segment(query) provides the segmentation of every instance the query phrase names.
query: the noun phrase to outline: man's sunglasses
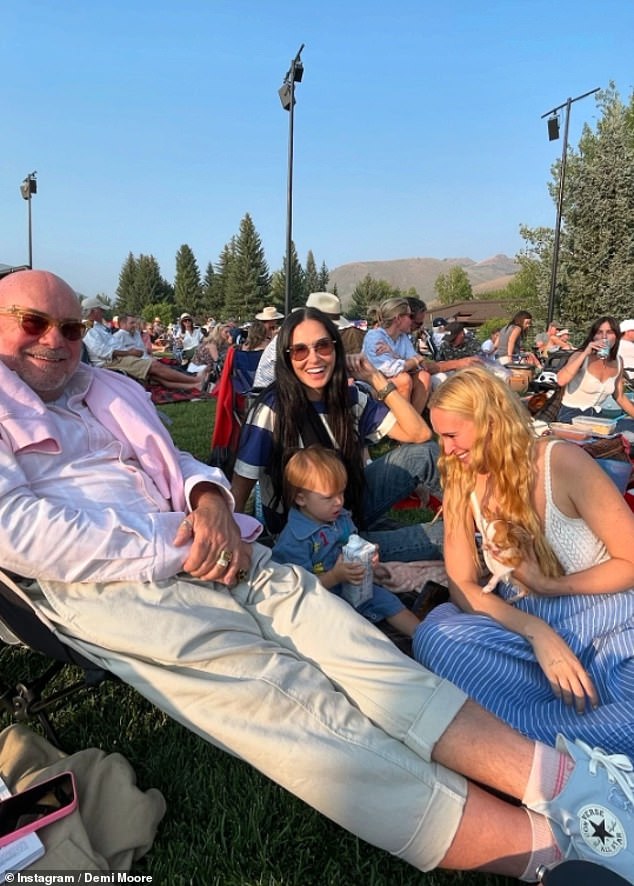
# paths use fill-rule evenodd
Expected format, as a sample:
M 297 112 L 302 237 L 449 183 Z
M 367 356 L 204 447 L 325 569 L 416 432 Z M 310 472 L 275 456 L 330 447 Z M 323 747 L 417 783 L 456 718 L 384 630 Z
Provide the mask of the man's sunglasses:
M 329 356 L 333 353 L 335 346 L 335 342 L 327 338 L 323 338 L 311 345 L 307 345 L 302 343 L 290 346 L 287 351 L 290 355 L 292 361 L 297 362 L 301 361 L 307 358 L 311 350 L 314 350 L 317 355 L 324 357 Z
M 69 341 L 77 341 L 81 339 L 84 333 L 85 327 L 84 323 L 79 320 L 73 319 L 58 320 L 45 313 L 16 306 L 5 308 L 0 308 L 0 314 L 9 315 L 15 317 L 23 330 L 28 336 L 41 337 L 52 327 L 58 328 L 62 336 Z

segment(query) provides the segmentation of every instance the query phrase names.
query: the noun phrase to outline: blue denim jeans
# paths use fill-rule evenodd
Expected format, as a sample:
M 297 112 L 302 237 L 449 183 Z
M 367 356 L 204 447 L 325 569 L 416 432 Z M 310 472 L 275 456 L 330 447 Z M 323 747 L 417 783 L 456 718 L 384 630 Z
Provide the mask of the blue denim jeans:
M 425 485 L 437 498 L 442 496 L 437 466 L 439 447 L 434 441 L 421 444 L 402 444 L 369 464 L 365 470 L 366 487 L 364 501 L 365 529 L 360 534 L 368 540 L 379 545 L 381 560 L 407 562 L 414 560 L 442 559 L 442 524 L 434 524 L 433 529 L 418 523 L 397 528 L 383 528 L 380 524 L 390 507 L 408 496 L 420 485 Z
M 363 530 L 359 534 L 367 540 L 379 546 L 379 555 L 381 560 L 387 562 L 391 561 L 408 562 L 423 560 L 443 560 L 443 525 L 440 521 L 433 524 L 411 524 L 392 529 L 372 530 Z
M 365 526 L 372 530 L 376 524 L 394 504 L 411 495 L 418 485 L 425 485 L 438 499 L 442 496 L 437 465 L 439 454 L 439 448 L 435 440 L 420 444 L 401 444 L 365 467 L 366 487 L 363 506 Z

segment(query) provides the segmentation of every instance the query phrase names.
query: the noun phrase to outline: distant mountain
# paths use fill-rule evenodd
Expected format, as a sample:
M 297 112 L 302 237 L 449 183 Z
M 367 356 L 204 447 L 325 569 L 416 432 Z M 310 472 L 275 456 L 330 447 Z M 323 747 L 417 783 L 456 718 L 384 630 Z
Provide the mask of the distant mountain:
M 518 264 L 506 255 L 499 254 L 479 262 L 468 258 L 448 258 L 444 259 L 424 258 L 416 258 L 381 261 L 354 262 L 342 265 L 330 271 L 329 288 L 336 283 L 338 293 L 345 307 L 349 304 L 351 295 L 358 283 L 368 274 L 375 279 L 382 279 L 404 291 L 413 286 L 424 301 L 431 302 L 437 297 L 433 285 L 440 274 L 445 274 L 454 266 L 459 266 L 464 269 L 471 283 L 475 294 L 503 288 L 520 269 Z

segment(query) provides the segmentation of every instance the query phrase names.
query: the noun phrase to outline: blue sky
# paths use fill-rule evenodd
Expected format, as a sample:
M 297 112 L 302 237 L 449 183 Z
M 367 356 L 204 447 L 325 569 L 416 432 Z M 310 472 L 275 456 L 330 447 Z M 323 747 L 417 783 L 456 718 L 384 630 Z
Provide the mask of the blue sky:
M 303 42 L 304 79 L 296 88 L 294 155 L 293 234 L 301 262 L 309 249 L 331 268 L 353 261 L 419 257 L 470 257 L 478 262 L 500 251 L 513 256 L 521 246 L 519 223 L 554 226 L 555 208 L 547 190 L 551 164 L 561 155 L 561 141 L 549 143 L 543 112 L 613 80 L 625 101 L 634 89 L 633 0 L 444 0 L 352 0 L 286 0 L 4 0 L 2 7 L 2 137 L 0 141 L 0 263 L 23 264 L 28 260 L 27 207 L 18 190 L 23 177 L 37 169 L 39 190 L 32 203 L 34 266 L 55 270 L 83 294 L 113 293 L 127 252 L 154 254 L 166 279 L 173 280 L 175 254 L 182 243 L 191 245 L 202 273 L 250 213 L 259 232 L 271 270 L 281 267 L 286 241 L 288 118 L 276 94 L 291 60 Z M 569 139 L 576 146 L 584 123 L 596 124 L 597 110 L 593 96 L 572 104 Z

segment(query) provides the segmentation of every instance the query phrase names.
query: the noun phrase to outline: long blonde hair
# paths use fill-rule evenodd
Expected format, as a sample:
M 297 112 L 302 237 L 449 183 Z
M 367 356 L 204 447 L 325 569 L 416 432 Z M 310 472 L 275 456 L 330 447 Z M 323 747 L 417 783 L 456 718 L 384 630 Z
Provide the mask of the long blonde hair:
M 463 370 L 450 377 L 437 388 L 430 398 L 429 408 L 455 413 L 475 423 L 476 433 L 468 464 L 463 463 L 455 455 L 440 453 L 439 469 L 444 490 L 443 515 L 449 530 L 454 526 L 471 527 L 470 493 L 475 489 L 477 474 L 487 474 L 491 477 L 492 491 L 498 507 L 494 514 L 482 503 L 482 514 L 488 520 L 500 519 L 525 528 L 531 536 L 536 557 L 544 574 L 548 576 L 561 575 L 562 569 L 545 537 L 541 520 L 534 507 L 532 494 L 536 477 L 535 460 L 536 436 L 532 427 L 529 414 L 515 393 L 489 370 L 475 367 Z

